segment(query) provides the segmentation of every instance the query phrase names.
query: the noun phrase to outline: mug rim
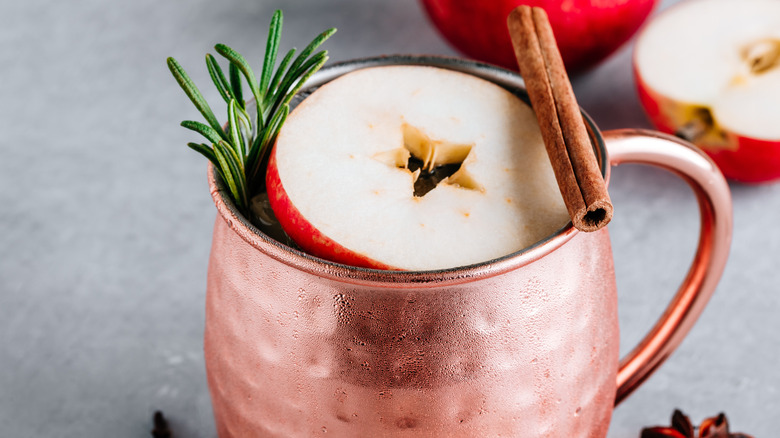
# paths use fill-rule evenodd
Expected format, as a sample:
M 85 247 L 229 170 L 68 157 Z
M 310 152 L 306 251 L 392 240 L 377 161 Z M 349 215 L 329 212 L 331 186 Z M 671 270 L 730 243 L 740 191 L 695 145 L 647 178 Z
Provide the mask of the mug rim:
M 211 194 L 219 214 L 231 230 L 252 247 L 285 264 L 305 272 L 340 282 L 377 287 L 418 288 L 453 285 L 491 277 L 522 267 L 549 254 L 573 238 L 579 232 L 570 221 L 552 234 L 528 247 L 494 259 L 469 265 L 444 269 L 421 271 L 384 270 L 351 266 L 323 259 L 288 246 L 266 235 L 239 212 L 213 166 L 208 163 L 208 181 Z M 495 83 L 513 93 L 530 105 L 522 77 L 518 73 L 490 64 L 460 58 L 432 55 L 384 55 L 375 57 L 361 58 L 339 62 L 323 68 L 312 76 L 300 93 L 324 84 L 338 77 L 355 70 L 372 67 L 400 65 L 432 66 L 467 73 Z M 608 186 L 610 177 L 610 168 L 604 140 L 598 128 L 589 115 L 580 108 L 603 176 Z

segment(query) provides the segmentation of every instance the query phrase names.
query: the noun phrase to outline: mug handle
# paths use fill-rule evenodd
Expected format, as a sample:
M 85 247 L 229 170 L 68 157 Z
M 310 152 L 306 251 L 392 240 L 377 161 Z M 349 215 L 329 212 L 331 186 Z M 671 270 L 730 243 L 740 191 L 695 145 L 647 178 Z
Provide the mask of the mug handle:
M 646 164 L 671 171 L 686 182 L 693 190 L 699 205 L 701 226 L 697 250 L 690 268 L 680 288 L 656 324 L 634 349 L 620 361 L 617 381 L 616 406 L 631 393 L 660 366 L 683 340 L 699 316 L 714 291 L 723 271 L 730 247 L 732 228 L 732 207 L 729 187 L 716 165 L 701 151 L 691 144 L 672 136 L 654 131 L 634 129 L 621 129 L 603 132 L 611 166 L 629 163 Z

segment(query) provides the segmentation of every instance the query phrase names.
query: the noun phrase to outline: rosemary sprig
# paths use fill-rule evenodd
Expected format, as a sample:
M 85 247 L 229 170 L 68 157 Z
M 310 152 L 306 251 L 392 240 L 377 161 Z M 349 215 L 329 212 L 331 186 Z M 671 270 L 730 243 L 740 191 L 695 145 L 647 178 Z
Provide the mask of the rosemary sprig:
M 258 79 L 244 57 L 229 46 L 220 43 L 215 46 L 215 51 L 229 62 L 227 77 L 214 55 L 206 54 L 206 65 L 210 76 L 220 95 L 227 105 L 227 123 L 223 129 L 204 97 L 178 62 L 172 56 L 167 59 L 168 67 L 176 80 L 208 123 L 185 120 L 180 125 L 202 135 L 209 143 L 188 143 L 189 147 L 203 155 L 212 163 L 227 186 L 238 209 L 244 214 L 248 214 L 251 191 L 258 186 L 264 174 L 261 167 L 289 112 L 289 103 L 307 80 L 324 65 L 328 58 L 327 51 L 313 52 L 337 30 L 329 29 L 319 35 L 293 60 L 295 49 L 288 51 L 275 71 L 283 20 L 282 11 L 276 10 L 271 20 L 261 74 Z M 248 109 L 242 88 L 245 82 L 254 101 L 253 112 Z

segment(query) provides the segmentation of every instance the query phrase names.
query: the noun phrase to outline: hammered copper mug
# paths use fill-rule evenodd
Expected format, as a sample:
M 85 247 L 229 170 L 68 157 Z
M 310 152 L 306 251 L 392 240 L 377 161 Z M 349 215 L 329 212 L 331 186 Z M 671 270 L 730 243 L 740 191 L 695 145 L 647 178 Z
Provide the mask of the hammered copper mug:
M 624 130 L 601 133 L 584 113 L 606 180 L 610 164 L 643 163 L 671 170 L 693 188 L 701 211 L 700 239 L 694 261 L 676 296 L 653 329 L 628 356 L 619 362 L 617 299 L 609 232 L 581 233 L 569 225 L 528 249 L 477 265 L 431 272 L 378 271 L 335 264 L 301 253 L 265 236 L 238 214 L 218 179 L 210 172 L 211 191 L 218 210 L 208 274 L 205 353 L 209 386 L 219 437 L 335 436 L 339 437 L 428 436 L 604 437 L 607 431 L 613 407 L 640 385 L 677 347 L 705 306 L 723 271 L 730 243 L 732 221 L 729 188 L 714 164 L 692 145 L 651 131 Z M 312 80 L 313 87 L 360 67 L 403 64 L 430 65 L 458 70 L 488 79 L 523 97 L 522 80 L 517 74 L 484 64 L 450 58 L 397 56 L 346 62 L 322 70 Z

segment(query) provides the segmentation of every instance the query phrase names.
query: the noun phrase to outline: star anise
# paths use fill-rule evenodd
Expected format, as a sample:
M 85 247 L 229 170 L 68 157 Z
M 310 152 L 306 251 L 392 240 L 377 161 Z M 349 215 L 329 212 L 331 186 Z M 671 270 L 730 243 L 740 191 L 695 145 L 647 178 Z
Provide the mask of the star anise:
M 689 418 L 679 410 L 675 410 L 672 416 L 671 422 L 671 426 L 658 426 L 643 429 L 639 438 L 753 438 L 752 436 L 739 433 L 730 433 L 729 428 L 728 421 L 725 414 L 721 413 L 714 417 L 710 417 L 704 420 L 698 428 L 694 427 Z

